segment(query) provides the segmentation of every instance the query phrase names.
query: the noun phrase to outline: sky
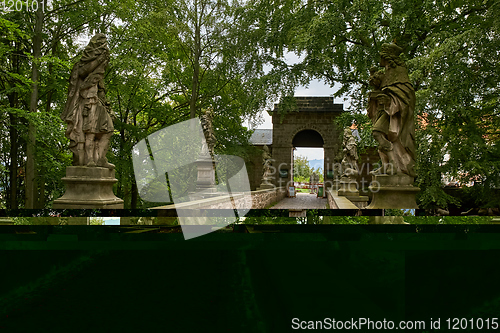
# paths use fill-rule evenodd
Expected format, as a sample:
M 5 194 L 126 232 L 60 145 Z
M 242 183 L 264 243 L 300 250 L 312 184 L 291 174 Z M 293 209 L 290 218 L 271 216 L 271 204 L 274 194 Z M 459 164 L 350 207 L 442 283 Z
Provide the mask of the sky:
M 105 222 L 104 225 L 120 225 L 120 218 L 114 217 L 104 217 Z

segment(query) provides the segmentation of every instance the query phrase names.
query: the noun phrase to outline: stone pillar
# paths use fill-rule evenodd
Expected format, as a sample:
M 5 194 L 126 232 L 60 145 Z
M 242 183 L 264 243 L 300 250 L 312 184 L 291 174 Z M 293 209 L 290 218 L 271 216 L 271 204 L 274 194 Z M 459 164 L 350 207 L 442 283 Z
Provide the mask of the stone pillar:
M 212 193 L 217 192 L 215 181 L 215 164 L 210 155 L 205 155 L 198 158 L 196 162 L 197 166 L 197 181 L 196 188 L 197 192 L 203 192 L 203 194 Z
M 331 171 L 333 173 L 334 169 L 335 159 L 336 153 L 337 153 L 334 146 L 332 145 L 326 145 L 326 143 L 323 147 L 324 153 L 324 165 L 323 169 L 324 173 L 323 177 L 324 181 L 324 188 L 325 194 L 327 189 L 332 187 L 334 183 L 334 178 L 328 178 L 328 171 Z M 335 177 L 334 173 L 333 176 Z
M 287 186 L 289 182 L 293 181 L 293 165 L 292 161 L 293 155 L 291 146 L 284 146 L 278 147 L 274 146 L 273 149 L 273 164 L 272 164 L 275 175 L 273 182 L 274 185 L 278 187 Z M 287 176 L 283 178 L 281 177 L 280 170 L 287 170 L 288 172 Z

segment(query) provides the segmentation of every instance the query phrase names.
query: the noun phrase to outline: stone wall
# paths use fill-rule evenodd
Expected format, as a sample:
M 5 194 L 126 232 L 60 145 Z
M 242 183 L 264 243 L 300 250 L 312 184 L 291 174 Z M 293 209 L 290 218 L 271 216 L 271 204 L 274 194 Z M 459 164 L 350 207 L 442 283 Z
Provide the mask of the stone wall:
M 272 204 L 280 201 L 286 197 L 286 188 L 282 187 L 281 188 L 261 190 L 259 191 L 253 191 L 252 193 L 253 209 L 264 209 Z
M 333 198 L 332 189 L 327 189 L 326 193 L 327 195 L 328 205 L 330 209 L 338 209 L 338 207 L 334 199 Z
M 286 195 L 286 189 L 284 188 L 269 189 L 249 192 L 252 194 L 251 195 L 239 194 L 235 194 L 232 198 L 235 204 L 238 209 L 263 209 L 278 201 L 282 200 Z M 170 205 L 159 207 L 155 207 L 155 209 L 229 209 L 233 209 L 232 204 L 228 204 L 229 195 L 227 195 L 187 202 L 176 205 Z
M 251 154 L 245 161 L 246 166 L 249 179 L 250 187 L 251 190 L 254 191 L 259 187 L 262 181 L 263 166 L 262 159 L 263 145 L 255 145 L 254 147 L 258 149 L 255 153 Z

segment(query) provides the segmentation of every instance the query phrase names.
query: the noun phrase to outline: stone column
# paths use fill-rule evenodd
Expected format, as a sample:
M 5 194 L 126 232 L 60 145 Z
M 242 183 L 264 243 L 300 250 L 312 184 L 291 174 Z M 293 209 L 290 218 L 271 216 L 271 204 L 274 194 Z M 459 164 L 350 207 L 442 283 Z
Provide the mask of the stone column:
M 331 145 L 326 145 L 326 143 L 323 147 L 324 151 L 324 168 L 323 166 L 324 173 L 323 178 L 324 176 L 324 190 L 326 194 L 326 190 L 332 186 L 334 182 L 334 178 L 330 179 L 326 176 L 329 170 L 333 172 L 333 168 L 334 166 L 336 153 L 335 146 Z
M 284 146 L 278 147 L 274 146 L 273 149 L 273 170 L 275 170 L 274 185 L 278 187 L 283 187 L 290 183 L 289 182 L 293 181 L 292 158 L 293 158 L 292 151 L 293 147 L 289 146 Z M 280 174 L 280 170 L 287 170 L 288 174 L 286 178 L 282 178 Z
M 197 167 L 197 174 L 196 193 L 203 192 L 204 195 L 216 194 L 217 190 L 215 182 L 215 163 L 210 155 L 201 156 L 201 155 L 196 161 Z

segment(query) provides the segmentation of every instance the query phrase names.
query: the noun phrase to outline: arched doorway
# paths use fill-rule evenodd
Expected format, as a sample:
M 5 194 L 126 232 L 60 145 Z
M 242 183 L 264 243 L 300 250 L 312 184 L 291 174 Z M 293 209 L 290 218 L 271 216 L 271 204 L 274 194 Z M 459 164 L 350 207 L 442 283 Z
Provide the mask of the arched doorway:
M 292 140 L 292 144 L 293 148 L 292 153 L 292 173 L 294 182 L 309 182 L 311 173 L 310 174 L 310 169 L 319 170 L 322 176 L 323 175 L 324 165 L 324 141 L 320 133 L 315 130 L 305 129 L 307 130 L 302 130 L 295 134 Z
M 315 130 L 309 129 L 299 131 L 292 139 L 292 144 L 294 148 L 302 147 L 307 148 L 323 148 L 324 141 L 320 133 Z
M 324 153 L 323 176 L 325 180 L 325 186 L 330 185 L 331 181 L 329 176 L 332 175 L 335 157 L 341 145 L 339 138 L 339 132 L 334 123 L 334 119 L 343 112 L 343 104 L 333 104 L 333 97 L 295 97 L 297 109 L 296 112 L 290 112 L 283 116 L 279 112 L 279 104 L 275 105 L 275 109 L 271 112 L 273 124 L 272 138 L 272 156 L 275 161 L 273 165 L 276 169 L 276 175 L 274 180 L 276 186 L 286 186 L 293 183 L 293 149 L 298 147 L 323 148 Z

